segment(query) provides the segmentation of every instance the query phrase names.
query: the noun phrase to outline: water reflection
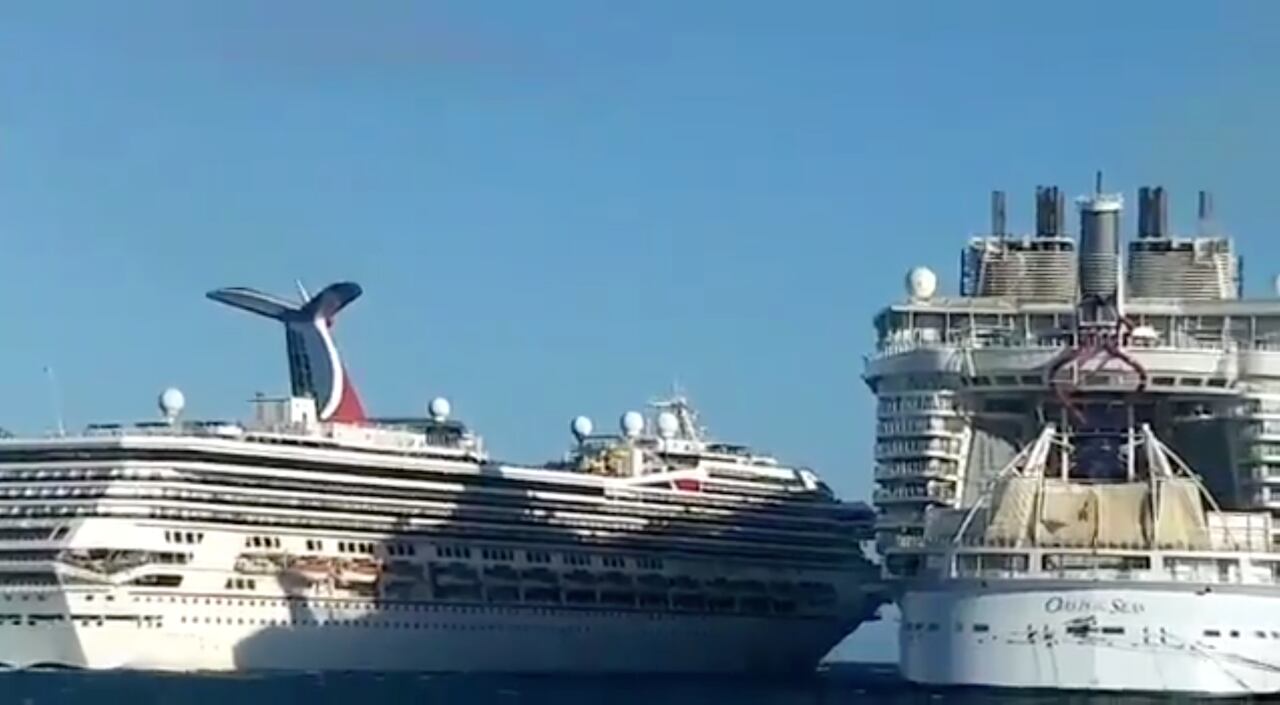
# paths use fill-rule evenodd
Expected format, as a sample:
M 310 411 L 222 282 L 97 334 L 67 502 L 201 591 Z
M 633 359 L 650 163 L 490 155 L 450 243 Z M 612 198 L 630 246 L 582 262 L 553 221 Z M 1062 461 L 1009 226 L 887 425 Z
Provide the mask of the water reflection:
M 307 673 L 291 674 L 183 675 L 116 673 L 18 672 L 0 674 L 0 689 L 6 702 L 40 705 L 123 703 L 139 705 L 178 703 L 215 705 L 295 702 L 308 704 L 369 702 L 382 703 L 460 703 L 468 705 L 521 705 L 541 703 L 552 705 L 687 705 L 710 703 L 733 705 L 827 705 L 863 703 L 905 704 L 910 703 L 1006 703 L 1010 705 L 1045 703 L 1084 705 L 1196 702 L 1193 698 L 1174 699 L 1151 696 L 1071 695 L 985 691 L 935 691 L 907 686 L 898 679 L 895 669 L 888 665 L 839 664 L 811 677 L 788 679 L 647 676 L 601 677 Z

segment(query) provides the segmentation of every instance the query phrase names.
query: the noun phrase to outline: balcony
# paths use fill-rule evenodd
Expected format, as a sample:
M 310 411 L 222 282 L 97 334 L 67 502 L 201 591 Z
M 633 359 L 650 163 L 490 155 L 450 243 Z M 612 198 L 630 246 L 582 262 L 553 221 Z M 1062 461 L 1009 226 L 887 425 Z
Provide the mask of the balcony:
M 962 442 L 957 439 L 922 439 L 920 440 L 898 440 L 881 442 L 876 444 L 874 456 L 877 461 L 904 459 L 932 458 L 944 460 L 959 461 L 962 450 Z
M 876 465 L 874 472 L 874 479 L 879 482 L 889 482 L 920 479 L 949 479 L 954 480 L 958 472 L 958 462 L 954 461 L 930 459 L 901 462 L 892 462 Z
M 949 485 L 932 484 L 930 485 L 913 485 L 876 489 L 873 493 L 873 502 L 877 504 L 923 503 L 932 504 L 953 504 L 956 498 L 956 492 L 954 487 Z

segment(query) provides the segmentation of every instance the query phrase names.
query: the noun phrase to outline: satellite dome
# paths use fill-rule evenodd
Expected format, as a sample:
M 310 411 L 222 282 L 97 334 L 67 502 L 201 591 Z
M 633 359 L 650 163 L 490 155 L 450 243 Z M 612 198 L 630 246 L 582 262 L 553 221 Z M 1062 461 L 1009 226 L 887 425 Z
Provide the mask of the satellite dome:
M 431 418 L 436 421 L 445 421 L 451 412 L 451 405 L 447 398 L 441 397 L 436 397 L 430 403 L 428 408 Z
M 657 420 L 658 433 L 663 438 L 669 439 L 674 437 L 679 429 L 679 421 L 675 414 L 669 411 L 663 411 L 658 415 Z
M 634 438 L 640 435 L 644 428 L 644 418 L 639 412 L 633 411 L 628 411 L 622 415 L 620 422 L 621 429 L 624 435 L 629 438 Z
M 930 269 L 926 267 L 915 267 L 908 272 L 906 280 L 906 287 L 909 297 L 915 300 L 927 300 L 933 297 L 937 290 L 937 275 Z
M 591 435 L 593 428 L 593 424 L 590 418 L 583 416 L 576 416 L 571 423 L 571 432 L 580 443 L 585 438 Z
M 158 404 L 159 408 L 165 417 L 170 420 L 176 419 L 181 413 L 185 406 L 185 397 L 181 390 L 175 387 L 171 387 L 164 390 L 160 395 L 158 399 Z

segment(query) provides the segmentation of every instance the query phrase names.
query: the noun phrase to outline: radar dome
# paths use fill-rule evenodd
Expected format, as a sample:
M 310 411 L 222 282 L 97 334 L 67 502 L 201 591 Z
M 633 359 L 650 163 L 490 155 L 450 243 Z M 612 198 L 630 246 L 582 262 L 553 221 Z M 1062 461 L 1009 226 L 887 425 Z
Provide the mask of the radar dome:
M 165 417 L 170 420 L 176 419 L 181 413 L 185 406 L 185 397 L 181 390 L 171 387 L 164 390 L 160 395 L 158 399 L 158 406 Z
M 436 421 L 445 421 L 451 412 L 451 405 L 447 398 L 441 397 L 436 397 L 430 403 L 428 408 L 431 418 Z
M 593 424 L 590 418 L 583 416 L 576 416 L 571 423 L 571 432 L 579 442 L 591 435 L 593 429 Z
M 628 411 L 622 415 L 620 422 L 621 429 L 624 435 L 629 438 L 634 438 L 640 435 L 644 428 L 644 418 L 639 412 L 633 411 Z
M 657 418 L 658 433 L 663 438 L 673 438 L 679 429 L 679 421 L 675 414 L 669 411 L 663 411 Z
M 908 272 L 906 280 L 906 286 L 908 294 L 913 300 L 927 300 L 933 297 L 937 290 L 937 275 L 930 269 L 926 267 L 915 267 Z

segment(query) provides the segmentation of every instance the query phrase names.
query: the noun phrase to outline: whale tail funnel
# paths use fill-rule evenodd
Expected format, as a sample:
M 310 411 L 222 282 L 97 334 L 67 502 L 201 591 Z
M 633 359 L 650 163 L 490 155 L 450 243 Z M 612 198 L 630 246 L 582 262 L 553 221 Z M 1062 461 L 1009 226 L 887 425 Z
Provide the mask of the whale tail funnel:
M 334 319 L 339 312 L 363 293 L 356 283 L 343 282 L 330 285 L 300 305 L 253 289 L 239 287 L 223 288 L 208 292 L 207 297 L 223 304 L 273 319 L 284 324 L 292 394 L 298 397 L 310 397 L 316 401 L 318 418 L 323 421 L 357 423 L 365 421 L 366 417 L 356 389 L 341 359 L 332 335 Z

